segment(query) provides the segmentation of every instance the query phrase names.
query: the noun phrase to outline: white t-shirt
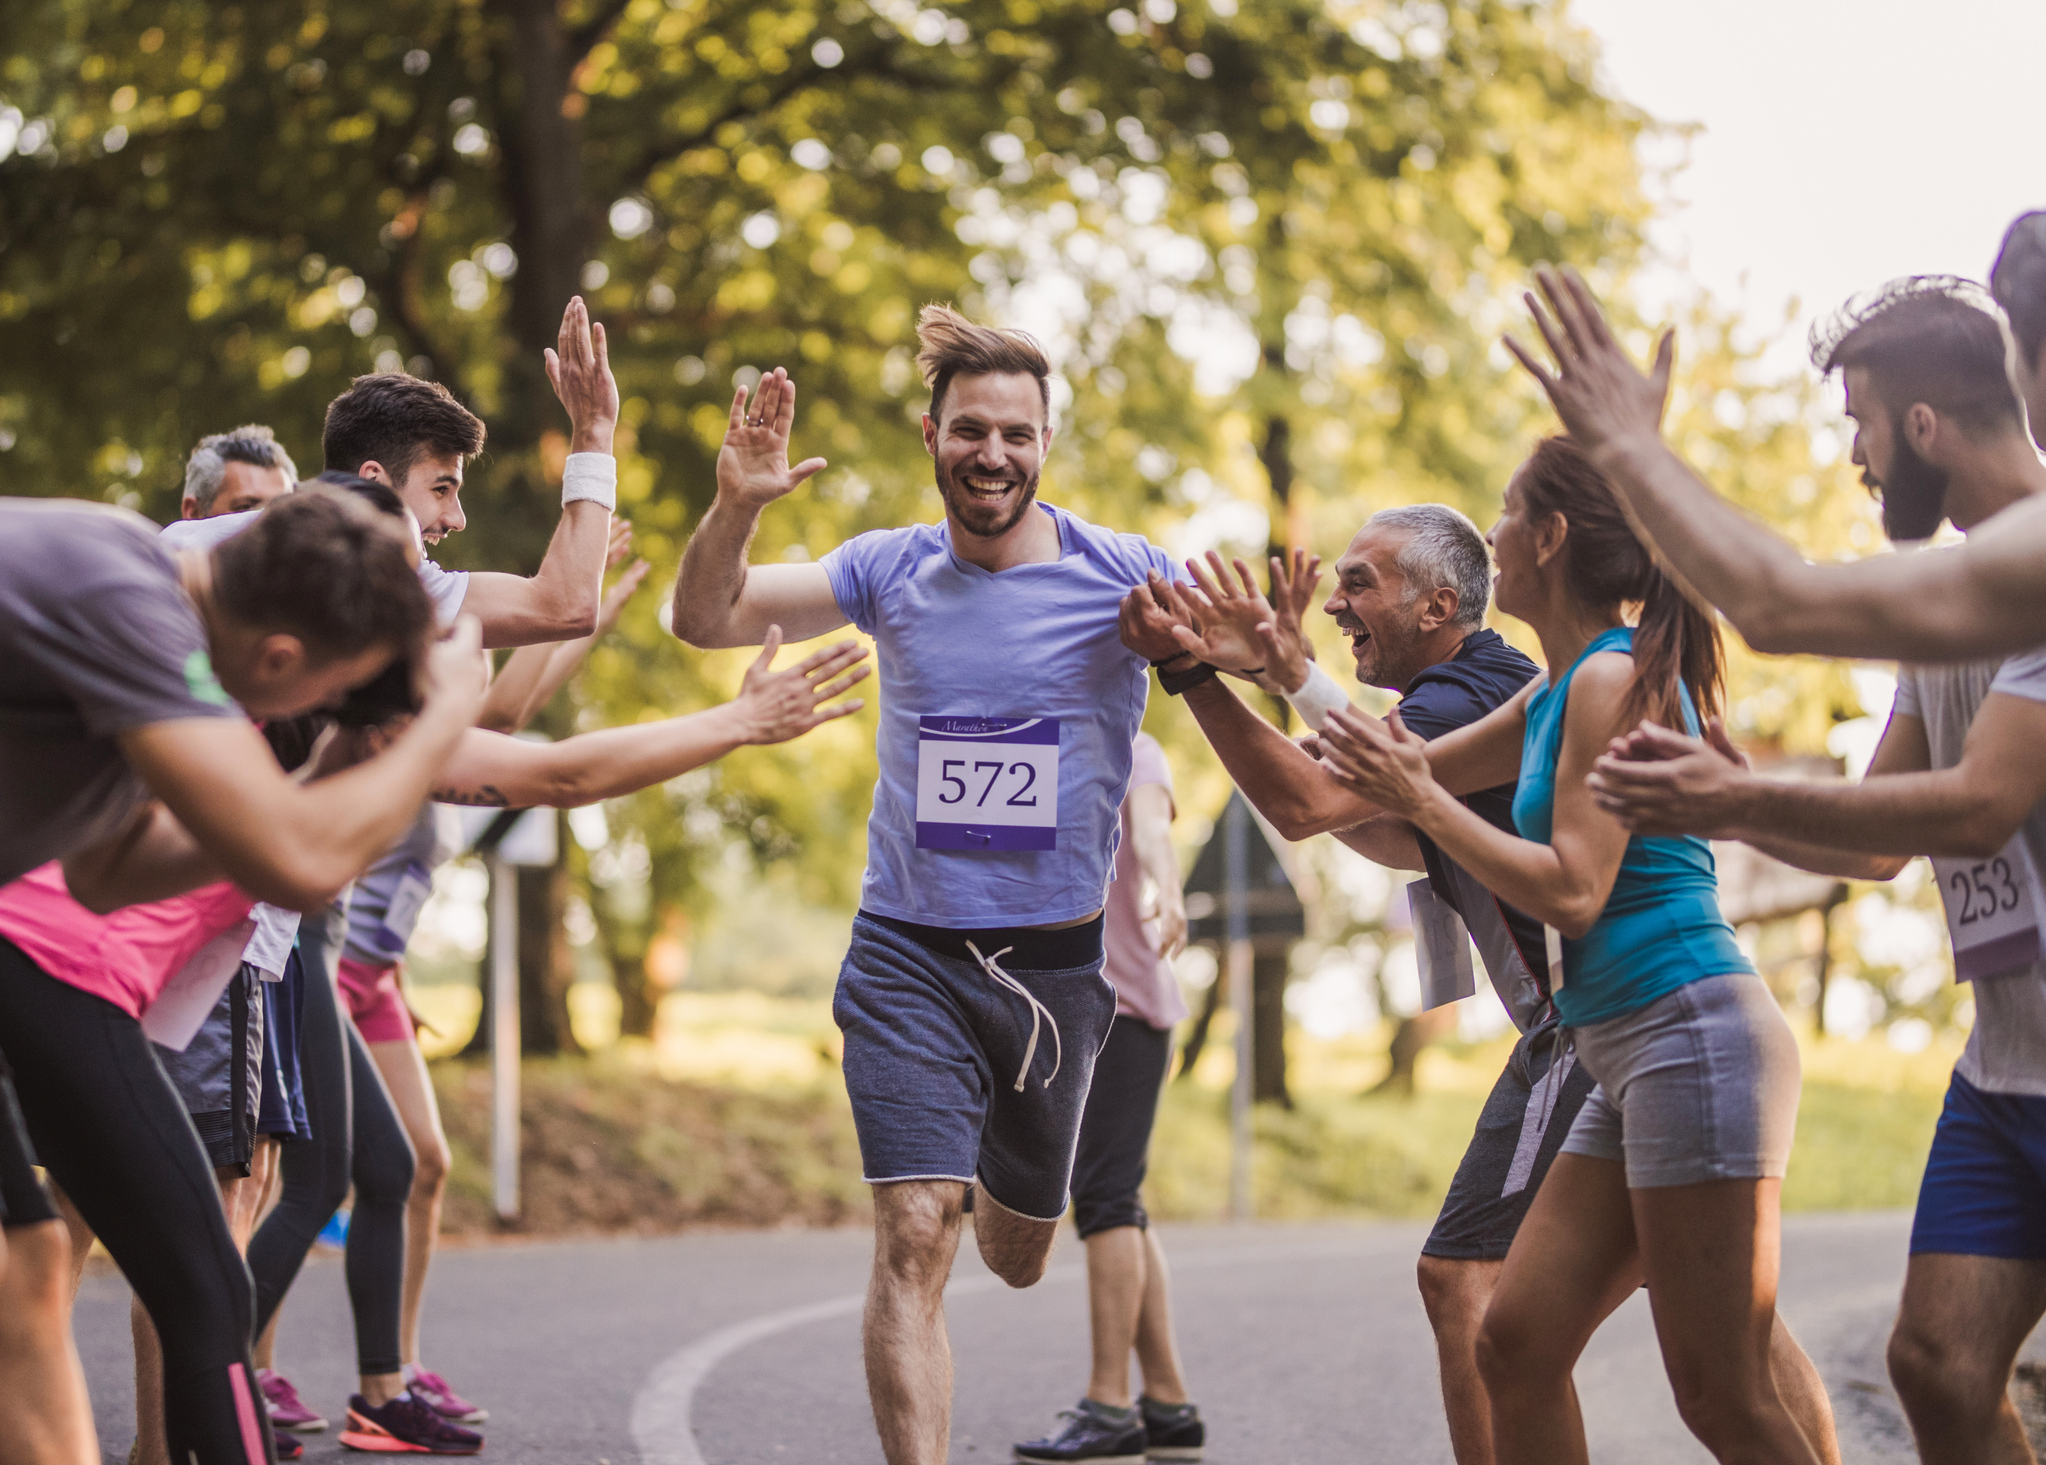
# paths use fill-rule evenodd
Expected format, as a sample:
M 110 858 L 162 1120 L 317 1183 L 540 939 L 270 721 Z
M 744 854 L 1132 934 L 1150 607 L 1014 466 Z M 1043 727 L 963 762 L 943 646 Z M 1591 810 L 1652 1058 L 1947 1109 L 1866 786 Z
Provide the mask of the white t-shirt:
M 161 541 L 170 549 L 210 549 L 248 527 L 260 509 L 202 519 L 175 521 L 161 531 Z M 460 612 L 469 582 L 469 572 L 448 572 L 430 560 L 422 559 L 418 572 L 421 583 L 435 607 L 436 617 L 442 628 L 450 627 Z
M 1957 1063 L 1957 1072 L 1980 1089 L 2001 1093 L 2046 1096 L 2046 958 L 2024 970 L 1975 983 L 1976 1018 L 1965 1049 Z M 2005 658 L 1955 664 L 1900 667 L 1893 714 L 1918 717 L 1924 725 L 1933 769 L 1948 769 L 1960 764 L 1965 737 L 1985 698 L 1994 692 L 2046 703 L 2046 647 Z M 2035 867 L 2046 873 L 2046 802 L 2033 809 L 2019 829 Z

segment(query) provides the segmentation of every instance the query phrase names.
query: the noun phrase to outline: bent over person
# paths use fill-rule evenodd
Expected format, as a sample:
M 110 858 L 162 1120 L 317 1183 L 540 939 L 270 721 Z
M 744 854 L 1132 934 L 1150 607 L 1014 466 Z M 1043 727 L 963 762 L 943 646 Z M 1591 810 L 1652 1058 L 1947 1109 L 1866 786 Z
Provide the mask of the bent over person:
M 671 621 L 680 637 L 704 648 L 758 643 L 776 623 L 797 641 L 851 622 L 876 639 L 882 696 L 879 759 L 863 894 L 833 1007 L 845 1037 L 844 1071 L 876 1212 L 876 1252 L 863 1333 L 872 1408 L 889 1465 L 936 1465 L 947 1457 L 952 1372 L 941 1301 L 970 1193 L 980 1255 L 1012 1287 L 1040 1279 L 1067 1197 L 1081 1113 L 1116 1004 L 1102 971 L 1104 893 L 1147 689 L 1145 663 L 1118 642 L 1115 611 L 1124 592 L 1170 562 L 1140 537 L 1111 533 L 1036 499 L 1049 441 L 1049 360 L 1029 336 L 975 325 L 945 306 L 923 311 L 919 362 L 933 395 L 922 427 L 945 508 L 944 522 L 861 534 L 810 565 L 745 563 L 760 511 L 826 465 L 820 458 L 787 464 L 795 389 L 781 370 L 736 397 L 718 465 L 717 496 L 687 547 Z

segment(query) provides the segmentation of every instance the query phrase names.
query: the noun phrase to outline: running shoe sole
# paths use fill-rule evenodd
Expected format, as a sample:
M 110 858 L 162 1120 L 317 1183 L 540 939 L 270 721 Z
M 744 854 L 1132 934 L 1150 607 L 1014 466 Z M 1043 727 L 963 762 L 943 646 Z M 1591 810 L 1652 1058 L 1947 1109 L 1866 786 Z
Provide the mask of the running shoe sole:
M 1015 1460 L 1031 1465 L 1146 1465 L 1147 1455 L 1143 1452 L 1132 1454 L 1105 1456 L 1065 1457 L 1044 1454 L 1026 1454 L 1018 1450 L 1014 1455 Z
M 400 1440 L 351 1411 L 349 1418 L 351 1427 L 342 1430 L 337 1436 L 337 1442 L 346 1449 L 368 1453 L 443 1455 L 474 1455 L 481 1452 L 482 1444 L 442 1449 Z
M 1203 1458 L 1204 1448 L 1200 1446 L 1160 1446 L 1147 1449 L 1147 1458 L 1151 1461 L 1196 1462 Z

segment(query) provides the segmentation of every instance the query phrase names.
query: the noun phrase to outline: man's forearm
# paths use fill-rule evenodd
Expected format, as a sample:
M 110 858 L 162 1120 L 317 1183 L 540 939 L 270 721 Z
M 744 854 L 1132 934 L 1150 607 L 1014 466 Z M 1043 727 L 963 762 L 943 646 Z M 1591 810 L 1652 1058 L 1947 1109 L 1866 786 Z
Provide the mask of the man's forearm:
M 1958 768 L 1937 771 L 1883 775 L 1857 784 L 1801 783 L 1756 779 L 1747 793 L 1734 832 L 1736 837 L 1766 850 L 1765 840 L 1788 840 L 1805 847 L 1880 856 L 1946 855 L 1984 857 L 1996 853 L 2015 828 L 1993 798 L 1971 790 Z
M 541 614 L 551 619 L 558 632 L 549 638 L 556 641 L 587 635 L 595 630 L 602 601 L 602 582 L 610 538 L 611 512 L 602 503 L 585 499 L 567 503 L 532 585 Z M 490 644 L 526 644 L 522 642 L 494 642 Z
M 485 807 L 578 807 L 635 792 L 712 762 L 748 742 L 751 728 L 731 703 L 704 711 L 658 722 L 598 730 L 550 744 L 522 742 L 478 729 L 464 739 L 433 786 L 435 801 Z
M 758 527 L 759 511 L 735 508 L 721 497 L 715 498 L 686 546 L 674 593 L 671 624 L 675 636 L 704 650 L 739 644 L 731 639 L 730 618 L 746 586 L 749 545 Z
M 1751 644 L 1765 650 L 1779 628 L 1801 618 L 1808 608 L 1798 605 L 1793 590 L 1808 565 L 1796 548 L 1718 494 L 1657 436 L 1617 439 L 1599 448 L 1593 456 L 1618 487 L 1631 520 L 1660 553 L 1671 574 L 1698 597 L 1719 608 Z
M 1426 864 L 1411 824 L 1399 815 L 1385 814 L 1355 826 L 1334 831 L 1336 838 L 1351 850 L 1384 867 L 1416 871 L 1425 870 Z
M 1302 840 L 1318 833 L 1361 823 L 1385 811 L 1342 786 L 1315 760 L 1254 711 L 1216 677 L 1185 692 L 1185 699 L 1210 743 L 1244 796 L 1289 840 Z
M 1886 881 L 1895 877 L 1912 857 L 1892 854 L 1873 854 L 1830 847 L 1790 838 L 1759 834 L 1742 840 L 1760 852 L 1781 862 L 1812 873 L 1856 880 Z

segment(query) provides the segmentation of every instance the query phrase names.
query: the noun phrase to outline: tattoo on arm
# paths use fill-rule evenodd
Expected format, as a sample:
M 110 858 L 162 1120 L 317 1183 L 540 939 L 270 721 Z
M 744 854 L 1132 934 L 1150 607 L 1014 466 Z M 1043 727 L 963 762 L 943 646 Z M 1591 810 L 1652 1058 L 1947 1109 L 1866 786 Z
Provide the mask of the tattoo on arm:
M 510 808 L 510 801 L 496 786 L 486 784 L 472 789 L 437 788 L 430 793 L 431 801 L 455 805 L 494 808 Z

